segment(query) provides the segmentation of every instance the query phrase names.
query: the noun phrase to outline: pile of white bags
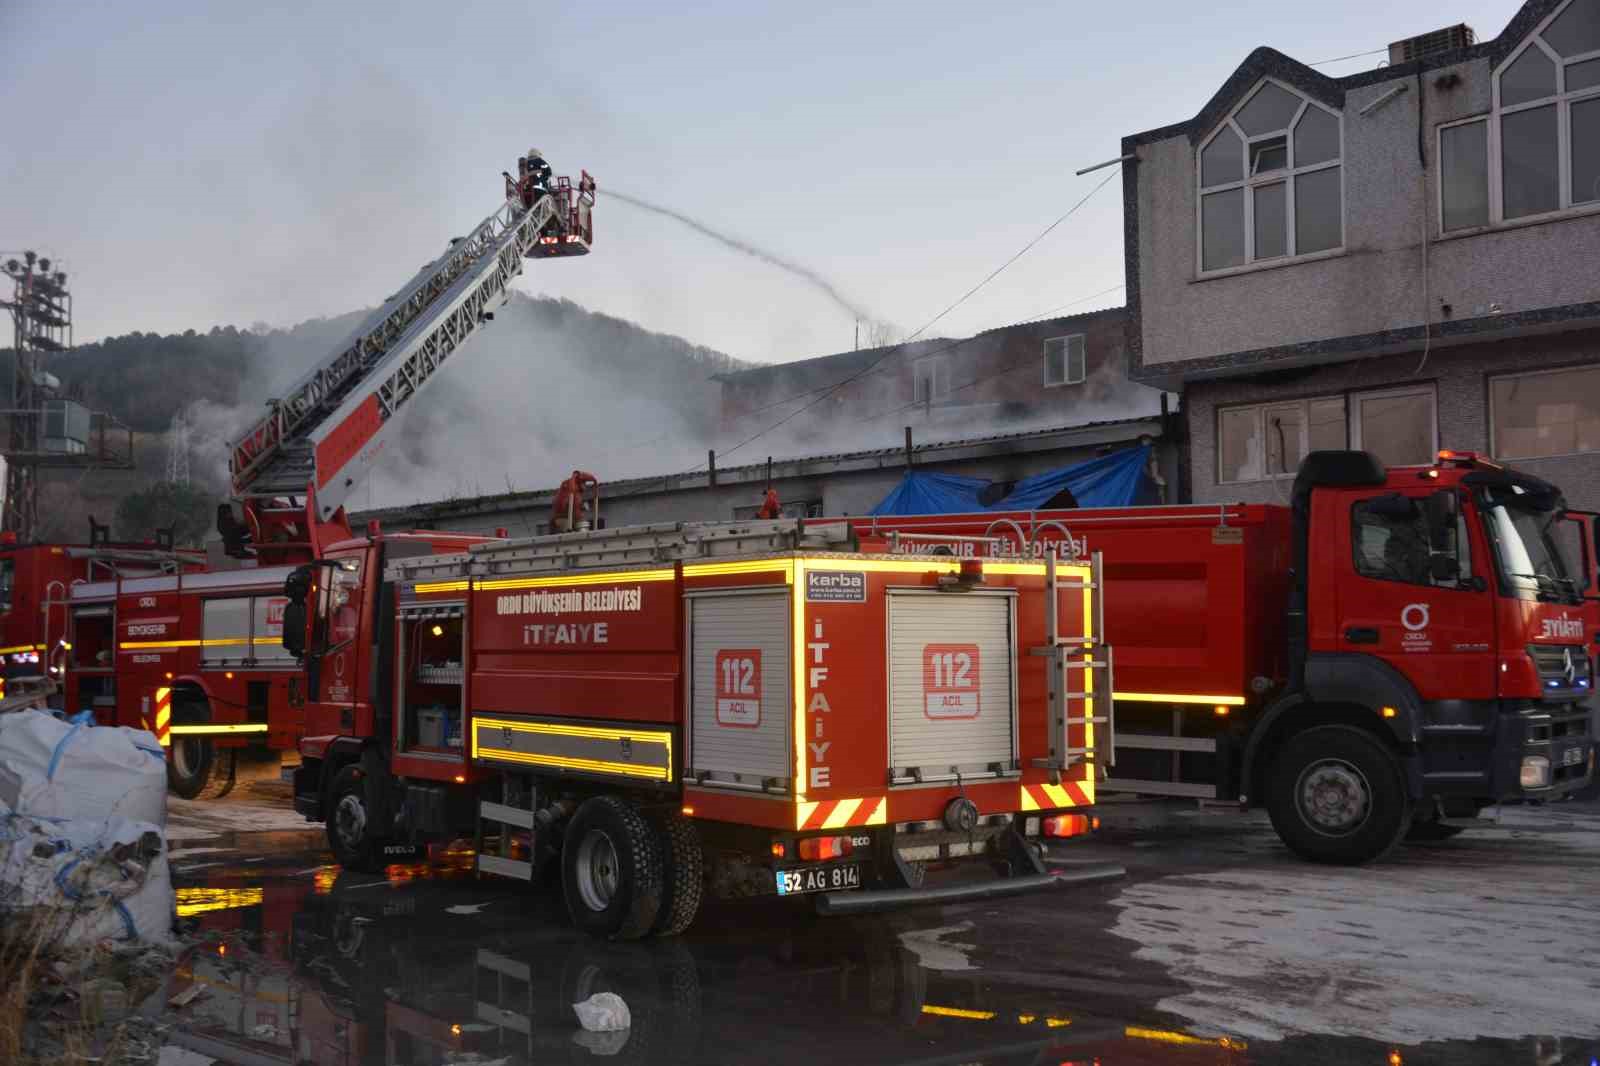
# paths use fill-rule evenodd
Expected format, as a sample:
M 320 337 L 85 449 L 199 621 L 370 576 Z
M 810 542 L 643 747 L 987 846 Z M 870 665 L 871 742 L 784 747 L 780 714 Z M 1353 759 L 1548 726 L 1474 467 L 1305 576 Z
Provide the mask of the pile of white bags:
M 175 906 L 164 833 L 166 818 L 166 771 L 164 753 L 151 733 L 124 728 L 99 727 L 86 720 L 64 721 L 46 712 L 32 710 L 0 715 L 0 915 L 54 948 L 80 947 L 107 938 L 161 943 L 170 937 Z

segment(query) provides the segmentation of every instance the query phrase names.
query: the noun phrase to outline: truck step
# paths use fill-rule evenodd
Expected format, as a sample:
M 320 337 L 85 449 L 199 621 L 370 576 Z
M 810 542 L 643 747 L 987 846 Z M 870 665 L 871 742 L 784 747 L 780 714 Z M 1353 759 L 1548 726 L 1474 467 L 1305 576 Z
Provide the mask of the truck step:
M 533 877 L 533 863 L 479 853 L 476 866 L 479 872 L 531 881 Z

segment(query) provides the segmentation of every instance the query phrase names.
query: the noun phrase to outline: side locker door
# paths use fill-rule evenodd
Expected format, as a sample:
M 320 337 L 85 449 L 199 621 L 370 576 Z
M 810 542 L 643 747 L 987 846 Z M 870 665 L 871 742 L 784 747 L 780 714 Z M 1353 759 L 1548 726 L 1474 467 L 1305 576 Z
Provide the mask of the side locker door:
M 1410 492 L 1374 489 L 1329 494 L 1339 505 L 1320 514 L 1337 524 L 1341 550 L 1332 561 L 1339 574 L 1338 648 L 1341 652 L 1375 655 L 1407 678 L 1423 699 L 1492 699 L 1496 690 L 1493 592 L 1482 578 L 1490 571 L 1482 540 L 1460 508 L 1446 519 L 1430 519 L 1429 490 L 1423 488 Z M 1455 556 L 1454 573 L 1440 561 L 1440 556 Z M 1431 533 L 1435 521 L 1445 531 L 1442 538 Z

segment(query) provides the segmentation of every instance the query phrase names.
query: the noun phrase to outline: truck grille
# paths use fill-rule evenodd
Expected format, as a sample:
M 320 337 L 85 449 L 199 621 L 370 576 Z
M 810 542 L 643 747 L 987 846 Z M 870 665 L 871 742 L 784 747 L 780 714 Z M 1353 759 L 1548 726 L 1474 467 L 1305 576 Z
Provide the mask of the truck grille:
M 1548 693 L 1564 695 L 1571 694 L 1585 694 L 1593 689 L 1593 673 L 1591 664 L 1583 645 L 1556 645 L 1534 644 L 1528 646 L 1528 652 L 1536 667 L 1542 688 Z

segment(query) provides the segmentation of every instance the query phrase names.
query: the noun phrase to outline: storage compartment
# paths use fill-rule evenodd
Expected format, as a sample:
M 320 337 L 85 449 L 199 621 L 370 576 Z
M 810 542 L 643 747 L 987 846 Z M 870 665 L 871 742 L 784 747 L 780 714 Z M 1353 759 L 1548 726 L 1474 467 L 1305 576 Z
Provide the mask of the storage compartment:
M 789 592 L 781 589 L 697 594 L 689 597 L 688 621 L 692 663 L 689 699 L 692 715 L 688 776 L 704 784 L 751 790 L 787 792 L 791 786 L 793 721 Z
M 890 708 L 889 743 L 891 778 L 896 785 L 990 778 L 1017 772 L 1014 615 L 1012 595 L 986 592 L 948 593 L 892 592 L 889 597 Z
M 431 606 L 424 608 L 403 608 L 400 613 L 396 666 L 397 673 L 396 696 L 402 712 L 399 746 L 402 750 L 460 755 L 463 746 L 462 727 L 465 676 L 464 661 L 465 618 L 463 605 Z

